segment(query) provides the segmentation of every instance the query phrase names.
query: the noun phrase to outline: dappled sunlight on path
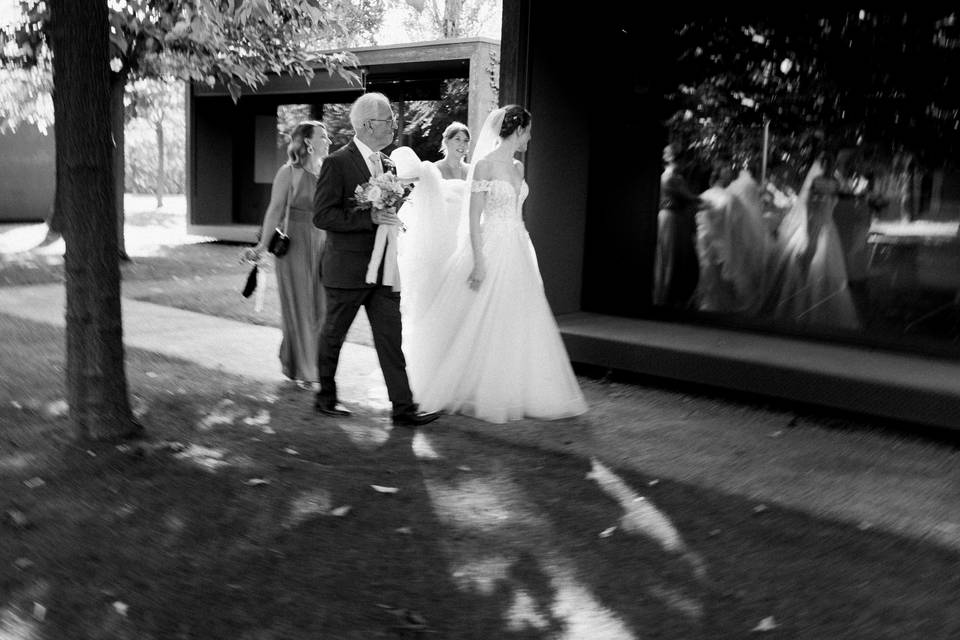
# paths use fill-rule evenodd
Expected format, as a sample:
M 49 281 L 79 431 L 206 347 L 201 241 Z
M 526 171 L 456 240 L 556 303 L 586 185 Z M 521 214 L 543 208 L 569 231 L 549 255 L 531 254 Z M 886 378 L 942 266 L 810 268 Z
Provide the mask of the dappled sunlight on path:
M 669 518 L 647 499 L 633 491 L 627 484 L 595 458 L 591 458 L 592 470 L 587 474 L 587 478 L 596 481 L 602 490 L 619 503 L 623 511 L 619 526 L 626 533 L 643 535 L 654 540 L 667 552 L 679 554 L 688 561 L 698 578 L 706 579 L 706 569 L 702 558 L 697 554 L 689 550 Z
M 615 602 L 601 597 L 596 590 L 597 577 L 589 559 L 595 553 L 603 553 L 607 535 L 597 530 L 588 537 L 573 537 L 554 522 L 549 503 L 563 498 L 533 494 L 524 484 L 522 471 L 493 460 L 460 464 L 456 476 L 449 473 L 449 455 L 462 459 L 456 452 L 445 451 L 441 438 L 420 431 L 415 447 L 430 454 L 421 456 L 425 485 L 436 515 L 446 531 L 441 543 L 458 589 L 472 597 L 503 602 L 505 621 L 510 630 L 542 633 L 545 638 L 632 640 L 643 637 L 644 623 L 637 610 L 617 610 Z M 666 516 L 649 503 L 638 509 L 637 494 L 610 470 L 595 460 L 592 473 L 569 479 L 555 489 L 562 494 L 570 482 L 579 491 L 589 491 L 591 479 L 620 504 L 624 512 L 619 523 L 624 532 L 639 534 L 656 541 L 665 556 L 652 561 L 654 565 L 675 560 L 681 564 L 675 573 L 686 574 L 694 592 L 704 572 L 702 562 L 688 549 Z M 658 602 L 653 609 L 679 619 L 675 624 L 695 629 L 703 622 L 704 605 L 687 584 L 679 583 L 673 578 L 650 574 L 642 576 L 648 588 L 636 596 L 648 604 Z M 652 568 L 644 562 L 633 568 L 641 573 Z M 649 620 L 655 628 L 664 620 Z M 656 549 L 648 546 L 642 554 Z M 619 569 L 630 572 L 629 565 Z

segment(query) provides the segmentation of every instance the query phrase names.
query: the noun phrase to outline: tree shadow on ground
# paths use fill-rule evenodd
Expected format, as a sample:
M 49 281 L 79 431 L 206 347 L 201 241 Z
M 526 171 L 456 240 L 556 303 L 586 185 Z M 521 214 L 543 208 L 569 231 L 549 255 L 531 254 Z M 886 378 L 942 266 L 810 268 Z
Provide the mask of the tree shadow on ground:
M 360 406 L 355 416 L 339 421 L 315 416 L 311 396 L 288 385 L 271 388 L 137 350 L 127 350 L 131 387 L 152 440 L 140 446 L 77 448 L 66 435 L 66 419 L 50 408 L 62 394 L 62 331 L 28 323 L 2 326 L 1 360 L 18 362 L 18 375 L 0 380 L 0 512 L 18 511 L 28 523 L 21 527 L 7 515 L 0 527 L 0 629 L 38 638 L 231 638 L 250 640 L 290 638 L 645 638 L 741 638 L 768 616 L 779 625 L 766 638 L 952 638 L 960 631 L 960 615 L 952 599 L 960 587 L 957 550 L 769 505 L 692 484 L 682 484 L 612 467 L 603 471 L 586 458 L 515 445 L 459 428 L 467 418 L 446 417 L 422 430 L 390 429 L 385 414 Z M 379 493 L 371 485 L 397 488 L 397 493 Z
M 451 433 L 436 427 L 427 433 L 433 449 L 442 457 L 479 473 L 508 474 L 515 501 L 525 503 L 541 535 L 520 551 L 496 537 L 482 544 L 501 544 L 516 563 L 540 565 L 554 591 L 541 589 L 540 617 L 527 616 L 542 629 L 561 629 L 575 638 L 584 625 L 605 630 L 603 637 L 670 638 L 743 638 L 768 616 L 778 625 L 764 636 L 774 638 L 953 638 L 960 632 L 960 612 L 950 601 L 959 586 L 960 552 L 935 544 L 755 501 L 698 486 L 663 480 L 620 469 L 609 471 L 632 492 L 626 501 L 614 498 L 590 477 L 597 472 L 589 460 L 531 449 L 521 455 L 516 447 L 471 433 Z M 484 457 L 538 460 L 508 470 Z M 498 586 L 500 597 L 509 600 L 508 591 L 519 592 L 506 571 Z M 628 527 L 632 500 L 644 505 L 639 526 Z M 678 534 L 681 544 L 671 548 L 659 516 Z M 579 596 L 576 608 L 567 604 Z
M 0 628 L 39 638 L 212 638 L 265 639 L 294 638 L 547 638 L 549 634 L 511 631 L 505 623 L 507 603 L 497 596 L 478 598 L 455 585 L 444 523 L 439 521 L 415 451 L 415 432 L 387 426 L 384 415 L 362 410 L 344 422 L 315 416 L 311 396 L 288 385 L 267 389 L 184 363 L 130 349 L 131 387 L 142 404 L 139 411 L 151 439 L 122 445 L 75 445 L 70 440 L 65 416 L 45 413 L 45 407 L 62 397 L 62 382 L 45 367 L 29 368 L 17 388 L 5 385 L 0 417 L 7 426 L 4 435 L 23 456 L 24 465 L 5 467 L 0 482 L 4 512 L 16 509 L 29 522 L 23 527 L 4 522 L 0 550 Z M 31 357 L 62 364 L 62 348 L 52 328 L 22 328 L 39 341 Z M 12 407 L 11 399 L 31 394 L 29 406 Z M 397 488 L 397 493 L 379 493 L 371 485 Z M 517 575 L 535 575 L 520 562 Z M 43 479 L 42 486 L 28 486 L 35 476 Z

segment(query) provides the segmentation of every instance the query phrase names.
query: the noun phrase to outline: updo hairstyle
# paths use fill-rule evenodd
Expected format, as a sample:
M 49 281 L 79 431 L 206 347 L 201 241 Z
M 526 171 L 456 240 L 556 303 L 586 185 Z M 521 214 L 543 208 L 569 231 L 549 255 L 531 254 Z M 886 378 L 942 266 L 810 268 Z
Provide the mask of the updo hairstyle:
M 309 141 L 313 136 L 315 128 L 319 128 L 325 131 L 326 129 L 324 124 L 318 121 L 312 120 L 298 123 L 290 135 L 290 142 L 287 148 L 288 159 L 291 165 L 295 167 L 302 167 L 314 150 L 311 142 Z
M 500 128 L 499 137 L 505 139 L 511 135 L 519 128 L 525 128 L 529 126 L 531 119 L 531 113 L 519 105 L 512 104 L 505 107 L 505 114 Z

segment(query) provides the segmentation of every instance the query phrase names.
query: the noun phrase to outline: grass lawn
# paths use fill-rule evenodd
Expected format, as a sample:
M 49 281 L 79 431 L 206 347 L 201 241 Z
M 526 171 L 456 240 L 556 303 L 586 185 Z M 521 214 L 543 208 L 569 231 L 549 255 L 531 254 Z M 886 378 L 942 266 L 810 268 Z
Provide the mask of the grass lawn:
M 382 638 L 632 640 L 705 638 L 950 640 L 960 636 L 960 535 L 908 535 L 912 513 L 949 526 L 959 511 L 951 501 L 960 486 L 955 447 L 870 432 L 848 422 L 830 425 L 813 414 L 799 419 L 754 405 L 674 390 L 584 379 L 592 412 L 584 419 L 492 425 L 450 416 L 416 432 L 390 427 L 385 415 L 362 408 L 349 420 L 320 419 L 311 411 L 311 396 L 289 385 L 269 386 L 136 349 L 127 349 L 127 372 L 135 410 L 150 440 L 80 448 L 70 437 L 63 401 L 63 331 L 0 316 L 0 640 L 363 639 Z M 237 245 L 197 244 L 167 247 L 123 265 L 124 295 L 249 322 L 275 325 L 278 313 L 271 286 L 262 313 L 237 294 L 245 273 Z M 62 281 L 62 265 L 43 253 L 0 258 L 0 286 Z M 842 504 L 847 518 L 826 516 L 828 504 Z M 361 318 L 352 339 L 367 341 Z M 917 495 L 931 503 L 919 510 Z
M 0 318 L 0 362 L 19 361 L 18 376 L 0 382 L 0 509 L 0 630 L 9 638 L 648 638 L 742 638 L 769 616 L 777 627 L 760 635 L 772 638 L 954 638 L 960 630 L 958 554 L 943 547 L 772 506 L 759 510 L 755 501 L 698 486 L 592 463 L 583 457 L 516 446 L 447 423 L 420 432 L 389 428 L 382 416 L 364 415 L 341 421 L 317 419 L 301 392 L 286 386 L 271 389 L 135 350 L 127 352 L 135 405 L 152 438 L 147 443 L 79 448 L 71 443 L 57 402 L 62 398 L 62 335 L 57 329 Z M 379 493 L 372 485 L 397 489 L 396 493 Z

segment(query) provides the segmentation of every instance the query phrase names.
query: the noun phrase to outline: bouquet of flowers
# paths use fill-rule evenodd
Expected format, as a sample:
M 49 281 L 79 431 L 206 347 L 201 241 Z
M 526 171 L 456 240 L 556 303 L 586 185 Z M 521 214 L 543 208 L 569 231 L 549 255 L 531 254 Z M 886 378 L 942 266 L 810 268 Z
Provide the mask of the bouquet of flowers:
M 372 177 L 368 182 L 357 186 L 354 193 L 355 210 L 362 211 L 376 210 L 380 211 L 389 210 L 395 213 L 410 195 L 411 187 L 403 182 L 393 173 L 386 172 L 380 175 Z M 377 283 L 377 275 L 379 267 L 383 263 L 383 284 L 392 286 L 395 291 L 399 291 L 400 284 L 396 258 L 397 254 L 397 227 L 392 225 L 378 225 L 373 251 L 367 268 L 366 283 Z M 400 229 L 406 230 L 401 224 Z
M 373 177 L 367 182 L 356 187 L 354 194 L 354 200 L 357 210 L 392 210 L 396 212 L 403 203 L 408 199 L 411 189 L 410 185 L 403 182 L 393 173 L 386 172 L 378 176 Z

